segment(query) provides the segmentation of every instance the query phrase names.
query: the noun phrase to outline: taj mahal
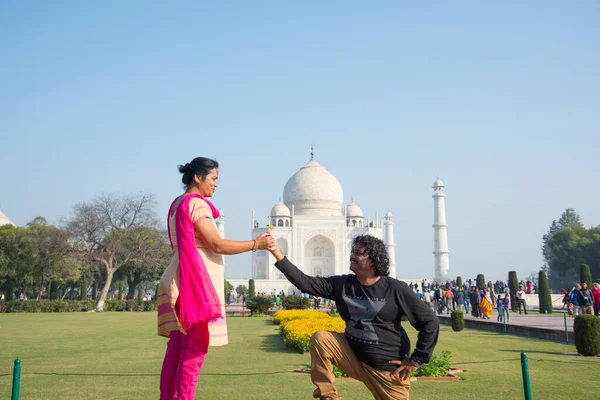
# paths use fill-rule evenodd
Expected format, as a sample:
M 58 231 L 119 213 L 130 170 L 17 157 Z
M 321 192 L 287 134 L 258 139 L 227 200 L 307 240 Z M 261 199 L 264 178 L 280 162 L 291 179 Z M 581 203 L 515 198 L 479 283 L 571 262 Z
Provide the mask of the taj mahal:
M 388 250 L 390 261 L 390 276 L 396 277 L 395 251 L 392 213 L 388 211 L 381 222 L 378 213 L 370 220 L 355 202 L 343 206 L 343 189 L 337 178 L 315 160 L 312 150 L 310 161 L 305 165 L 288 180 L 283 189 L 283 201 L 273 205 L 266 226 L 260 226 L 259 222 L 253 218 L 252 225 L 252 238 L 256 238 L 270 228 L 280 250 L 307 275 L 324 277 L 350 273 L 348 269 L 350 254 L 350 247 L 354 237 L 365 234 L 376 236 L 384 241 Z M 252 253 L 252 278 L 257 292 L 271 293 L 282 290 L 287 293 L 295 292 L 295 288 L 274 266 L 276 260 L 267 250 L 260 250 Z M 248 280 L 230 280 L 234 287 L 240 284 L 247 285 Z

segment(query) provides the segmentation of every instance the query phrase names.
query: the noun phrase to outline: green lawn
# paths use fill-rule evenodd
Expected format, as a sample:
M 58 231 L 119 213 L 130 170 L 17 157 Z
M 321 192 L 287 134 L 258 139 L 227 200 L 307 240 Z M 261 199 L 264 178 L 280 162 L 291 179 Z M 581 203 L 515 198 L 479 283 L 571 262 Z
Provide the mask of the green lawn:
M 21 400 L 115 399 L 158 399 L 159 374 L 166 340 L 155 335 L 155 313 L 107 313 L 0 314 L 0 399 L 10 398 L 13 359 L 18 356 L 22 359 Z M 467 370 L 461 375 L 465 380 L 456 382 L 414 382 L 410 399 L 522 399 L 522 385 L 519 354 L 523 349 L 529 354 L 533 399 L 593 397 L 600 368 L 600 358 L 585 358 L 568 354 L 575 352 L 574 346 L 470 330 L 455 333 L 443 325 L 437 351 L 452 350 L 453 365 Z M 308 375 L 293 373 L 294 369 L 304 367 L 310 356 L 292 353 L 285 348 L 275 326 L 265 319 L 229 318 L 230 346 L 211 348 L 199 381 L 197 399 L 310 399 L 313 387 Z M 337 386 L 345 399 L 371 399 L 370 393 L 358 382 L 343 381 Z M 577 385 L 571 385 L 573 375 L 577 377 Z M 416 333 L 410 328 L 409 332 L 414 341 Z

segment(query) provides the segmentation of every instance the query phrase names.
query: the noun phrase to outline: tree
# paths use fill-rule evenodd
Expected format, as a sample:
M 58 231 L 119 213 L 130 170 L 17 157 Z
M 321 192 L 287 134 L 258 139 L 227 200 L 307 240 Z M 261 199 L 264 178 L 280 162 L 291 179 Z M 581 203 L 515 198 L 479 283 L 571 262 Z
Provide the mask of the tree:
M 519 287 L 519 284 L 516 271 L 509 271 L 508 280 L 509 289 L 511 305 L 511 309 L 513 312 L 517 311 L 518 307 L 516 295 L 517 292 Z
M 248 288 L 244 285 L 238 285 L 235 290 L 238 295 L 242 295 L 242 296 L 248 293 Z
M 593 288 L 592 283 L 592 276 L 590 271 L 590 267 L 586 264 L 582 264 L 581 266 L 580 264 L 580 282 L 586 282 L 589 289 Z
M 38 216 L 27 224 L 27 228 L 36 245 L 36 250 L 38 255 L 34 267 L 34 277 L 38 290 L 37 295 L 37 299 L 41 298 L 43 292 L 54 282 L 55 286 L 55 294 L 58 296 L 65 285 L 69 285 L 79 281 L 86 266 L 84 261 L 74 249 L 70 242 L 69 231 L 56 227 L 47 223 L 46 219 Z M 65 289 L 64 294 L 68 293 Z
M 552 302 L 550 289 L 547 277 L 545 271 L 541 270 L 543 271 L 539 271 L 538 288 L 539 310 L 541 314 L 545 313 L 550 314 L 552 313 Z
M 458 276 L 456 282 L 456 286 L 458 287 L 462 287 L 463 283 L 462 281 L 462 277 L 460 276 Z
M 542 239 L 542 252 L 545 262 L 543 269 L 547 272 L 552 287 L 559 287 L 574 279 L 575 271 L 572 269 L 578 264 L 572 264 L 573 260 L 568 258 L 574 256 L 574 252 L 575 248 L 580 248 L 579 244 L 578 237 L 568 245 L 564 245 L 570 241 L 566 238 L 573 234 L 580 235 L 585 229 L 581 219 L 574 209 L 570 208 L 564 211 L 558 221 L 554 220 L 546 233 Z M 565 230 L 572 230 L 567 236 L 563 234 L 558 240 L 555 236 Z M 571 254 L 566 256 L 565 251 Z
M 27 292 L 28 286 L 34 281 L 35 267 L 38 257 L 35 240 L 27 229 L 10 225 L 5 225 L 0 227 L 0 282 L 2 290 L 6 291 L 6 300 L 13 300 L 16 291 L 27 296 Z
M 228 293 L 232 291 L 234 288 L 234 287 L 229 281 L 225 280 L 224 281 L 224 288 L 225 292 L 223 293 Z
M 476 283 L 478 288 L 481 289 L 485 288 L 486 285 L 484 275 L 482 274 L 478 274 L 476 279 Z
M 172 255 L 165 232 L 153 227 L 140 226 L 132 229 L 123 245 L 135 255 L 135 259 L 127 264 L 120 267 L 123 273 L 122 277 L 126 280 L 128 288 L 127 299 L 133 299 L 137 289 L 145 282 L 155 281 L 159 279 L 161 274 L 169 263 Z
M 139 227 L 156 227 L 156 220 L 152 209 L 154 205 L 153 197 L 147 194 L 119 198 L 113 195 L 105 194 L 97 197 L 89 203 L 80 203 L 75 206 L 71 217 L 67 222 L 67 228 L 71 235 L 76 247 L 80 249 L 91 261 L 100 263 L 103 267 L 106 274 L 106 279 L 96 309 L 101 312 L 115 273 L 120 267 L 132 262 L 139 262 L 138 254 L 135 249 L 129 248 L 125 243 L 134 230 Z

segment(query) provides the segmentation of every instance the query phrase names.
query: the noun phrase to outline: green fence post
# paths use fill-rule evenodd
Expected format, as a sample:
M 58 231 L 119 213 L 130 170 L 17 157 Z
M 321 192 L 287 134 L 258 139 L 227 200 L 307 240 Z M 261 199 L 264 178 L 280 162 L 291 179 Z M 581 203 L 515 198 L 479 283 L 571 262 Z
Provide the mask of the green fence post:
M 564 318 L 565 332 L 566 344 L 569 344 L 568 330 L 567 319 L 567 312 L 563 313 Z
M 19 358 L 17 357 L 14 362 L 13 378 L 12 387 L 12 393 L 11 400 L 19 400 L 20 384 L 21 362 Z
M 525 352 L 521 352 L 521 362 L 522 372 L 524 391 L 524 399 L 527 400 L 532 400 L 530 381 L 529 376 L 529 372 L 528 361 L 527 356 Z

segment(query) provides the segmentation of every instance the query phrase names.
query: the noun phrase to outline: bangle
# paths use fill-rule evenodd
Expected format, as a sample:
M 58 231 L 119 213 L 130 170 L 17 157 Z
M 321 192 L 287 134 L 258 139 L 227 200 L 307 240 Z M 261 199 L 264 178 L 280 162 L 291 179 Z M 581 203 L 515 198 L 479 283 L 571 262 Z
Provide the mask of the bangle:
M 256 239 L 253 240 L 254 242 L 252 249 L 252 252 L 256 252 L 257 250 L 258 243 Z

